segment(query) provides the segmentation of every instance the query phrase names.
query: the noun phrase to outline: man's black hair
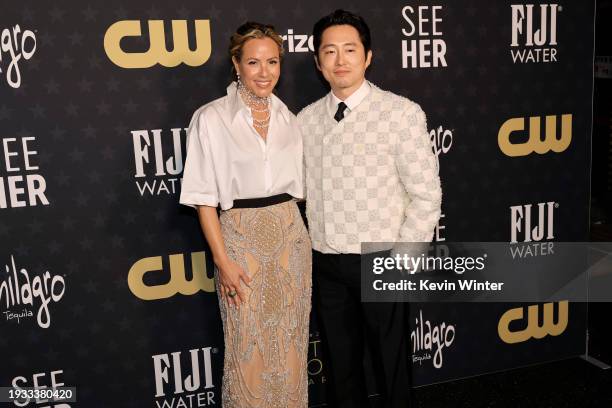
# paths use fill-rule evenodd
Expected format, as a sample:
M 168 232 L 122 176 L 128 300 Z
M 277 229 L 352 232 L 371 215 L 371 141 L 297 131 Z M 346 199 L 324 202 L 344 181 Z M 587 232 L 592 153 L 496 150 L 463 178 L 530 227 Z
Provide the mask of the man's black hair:
M 371 39 L 370 30 L 364 19 L 360 16 L 345 10 L 338 9 L 330 14 L 321 18 L 320 20 L 316 22 L 313 28 L 313 41 L 315 56 L 317 55 L 321 44 L 322 35 L 325 29 L 338 25 L 349 25 L 355 28 L 359 34 L 360 39 L 364 47 L 366 55 L 371 49 Z

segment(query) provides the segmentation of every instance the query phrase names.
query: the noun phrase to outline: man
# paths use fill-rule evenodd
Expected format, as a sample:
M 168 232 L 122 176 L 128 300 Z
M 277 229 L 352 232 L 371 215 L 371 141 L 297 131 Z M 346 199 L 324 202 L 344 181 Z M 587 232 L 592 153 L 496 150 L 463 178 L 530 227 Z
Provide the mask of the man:
M 298 116 L 303 135 L 304 145 L 307 200 L 307 215 L 313 248 L 313 275 L 317 304 L 330 359 L 332 407 L 369 407 L 364 380 L 362 360 L 365 344 L 364 333 L 372 340 L 376 375 L 383 383 L 382 395 L 384 407 L 408 407 L 410 397 L 410 346 L 407 332 L 405 308 L 403 303 L 361 303 L 360 255 L 362 242 L 430 242 L 440 214 L 441 191 L 436 162 L 427 131 L 425 115 L 417 103 L 378 88 L 364 78 L 372 58 L 370 31 L 363 18 L 340 9 L 316 22 L 313 31 L 316 65 L 331 87 L 330 93 L 302 110 Z

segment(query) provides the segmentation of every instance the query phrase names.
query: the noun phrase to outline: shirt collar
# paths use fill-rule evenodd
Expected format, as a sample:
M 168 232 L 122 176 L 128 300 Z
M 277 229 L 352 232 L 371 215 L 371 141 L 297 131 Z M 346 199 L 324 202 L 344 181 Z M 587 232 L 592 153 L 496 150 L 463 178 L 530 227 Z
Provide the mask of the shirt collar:
M 249 114 L 249 109 L 240 96 L 237 88 L 237 84 L 234 80 L 227 88 L 228 104 L 232 121 L 233 121 L 241 110 L 245 110 L 245 113 Z M 276 113 L 279 112 L 287 123 L 290 123 L 291 113 L 285 104 L 275 95 L 271 93 L 271 110 Z
M 371 89 L 371 85 L 370 82 L 364 79 L 364 80 L 359 88 L 343 101 L 336 96 L 332 91 L 329 92 L 328 101 L 328 109 L 332 117 L 334 116 L 337 110 L 339 102 L 344 102 L 347 106 L 349 112 L 355 109 L 365 98 L 369 93 Z

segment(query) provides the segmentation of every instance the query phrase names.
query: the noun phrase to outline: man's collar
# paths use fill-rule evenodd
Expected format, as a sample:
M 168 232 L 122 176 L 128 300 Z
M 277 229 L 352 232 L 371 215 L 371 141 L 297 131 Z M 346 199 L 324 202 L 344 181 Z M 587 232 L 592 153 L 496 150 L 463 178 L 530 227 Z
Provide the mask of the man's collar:
M 333 91 L 330 91 L 329 104 L 329 109 L 333 116 L 336 112 L 338 103 L 343 102 L 346 104 L 349 110 L 354 110 L 365 98 L 371 90 L 371 83 L 365 79 L 362 83 L 359 88 L 343 101 L 334 94 Z

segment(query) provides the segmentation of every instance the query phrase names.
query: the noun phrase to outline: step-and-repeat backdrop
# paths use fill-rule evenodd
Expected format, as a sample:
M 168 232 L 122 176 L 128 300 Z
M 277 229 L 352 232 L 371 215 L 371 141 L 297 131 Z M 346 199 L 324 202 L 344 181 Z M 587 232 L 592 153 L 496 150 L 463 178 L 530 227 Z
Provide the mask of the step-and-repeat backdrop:
M 59 405 L 35 399 L 20 407 L 220 407 L 223 340 L 210 259 L 194 210 L 178 206 L 185 152 L 186 126 L 197 107 L 223 95 L 231 77 L 227 48 L 230 35 L 243 21 L 254 20 L 274 24 L 285 39 L 285 54 L 278 94 L 294 112 L 328 92 L 312 63 L 312 23 L 339 6 L 364 14 L 372 29 L 374 58 L 367 77 L 376 84 L 420 103 L 427 115 L 432 145 L 439 162 L 444 195 L 443 212 L 434 238 L 438 241 L 510 241 L 521 248 L 520 257 L 547 256 L 538 250 L 543 241 L 586 241 L 588 217 L 594 3 L 570 0 L 559 3 L 464 1 L 376 2 L 308 1 L 243 2 L 182 0 L 178 1 L 105 1 L 9 2 L 0 13 L 0 298 L 0 386 L 77 386 L 78 402 Z M 539 305 L 478 304 L 412 304 L 410 329 L 415 386 L 583 354 L 586 319 L 585 308 L 563 302 L 550 308 Z M 311 405 L 325 403 L 326 363 L 324 340 L 312 320 L 309 363 Z M 373 393 L 377 378 L 370 378 Z

